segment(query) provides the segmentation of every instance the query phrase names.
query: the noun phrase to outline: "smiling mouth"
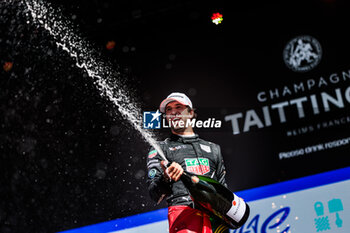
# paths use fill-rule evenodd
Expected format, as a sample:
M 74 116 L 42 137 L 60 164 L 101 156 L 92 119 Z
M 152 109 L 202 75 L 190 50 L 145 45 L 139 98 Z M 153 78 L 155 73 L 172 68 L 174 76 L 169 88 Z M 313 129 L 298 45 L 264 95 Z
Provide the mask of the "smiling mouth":
M 181 123 L 178 123 L 182 121 L 182 119 L 180 118 L 175 118 L 170 120 L 170 124 L 176 127 L 177 126 L 181 126 L 179 124 Z

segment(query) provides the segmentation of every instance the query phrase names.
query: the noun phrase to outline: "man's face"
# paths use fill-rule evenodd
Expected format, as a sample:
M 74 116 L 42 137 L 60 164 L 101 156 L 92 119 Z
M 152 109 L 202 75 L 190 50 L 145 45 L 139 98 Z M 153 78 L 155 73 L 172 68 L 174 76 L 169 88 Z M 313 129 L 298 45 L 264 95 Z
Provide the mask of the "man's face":
M 170 125 L 173 130 L 178 130 L 185 129 L 187 120 L 190 120 L 193 116 L 193 110 L 188 110 L 187 106 L 184 105 L 177 101 L 173 101 L 168 104 L 167 105 L 165 109 L 166 118 Z

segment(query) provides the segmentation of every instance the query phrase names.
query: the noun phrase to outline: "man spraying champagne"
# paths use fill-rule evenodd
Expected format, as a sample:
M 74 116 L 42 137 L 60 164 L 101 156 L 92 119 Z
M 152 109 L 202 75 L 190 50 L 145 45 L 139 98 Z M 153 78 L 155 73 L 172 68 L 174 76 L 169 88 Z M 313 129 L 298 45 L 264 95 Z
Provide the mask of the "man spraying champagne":
M 168 161 L 163 158 L 152 146 L 147 158 L 148 176 L 147 182 L 149 191 L 151 198 L 160 203 L 166 196 L 168 207 L 169 233 L 216 233 L 229 232 L 228 226 L 222 220 L 214 215 L 210 215 L 199 206 L 197 202 L 191 198 L 191 194 L 182 179 L 180 179 L 184 172 L 212 178 L 216 182 L 223 186 L 227 187 L 225 180 L 225 168 L 223 158 L 221 154 L 220 146 L 214 143 L 203 140 L 195 133 L 191 125 L 185 123 L 195 117 L 195 114 L 191 100 L 185 94 L 176 92 L 170 94 L 167 98 L 162 101 L 159 108 L 162 113 L 165 113 L 166 118 L 171 128 L 171 133 L 170 137 L 158 143 Z

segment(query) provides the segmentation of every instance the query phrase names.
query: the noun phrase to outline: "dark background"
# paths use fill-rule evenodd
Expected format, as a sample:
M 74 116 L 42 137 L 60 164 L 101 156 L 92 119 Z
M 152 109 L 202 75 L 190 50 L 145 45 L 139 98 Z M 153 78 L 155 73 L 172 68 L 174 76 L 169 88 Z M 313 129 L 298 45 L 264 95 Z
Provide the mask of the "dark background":
M 349 125 L 290 138 L 285 136 L 285 130 L 315 121 L 320 117 L 326 120 L 345 115 L 350 110 L 346 102 L 347 108 L 301 121 L 291 121 L 287 125 L 275 124 L 270 128 L 254 129 L 249 132 L 233 136 L 230 123 L 224 121 L 225 115 L 263 107 L 255 98 L 258 92 L 288 85 L 304 80 L 349 70 L 349 52 L 348 13 L 350 5 L 344 1 L 333 0 L 305 1 L 213 1 L 125 1 L 105 0 L 65 1 L 48 1 L 74 23 L 78 34 L 93 44 L 101 57 L 109 61 L 113 69 L 119 72 L 130 94 L 145 111 L 156 110 L 160 102 L 173 91 L 184 92 L 190 97 L 200 118 L 213 115 L 225 123 L 222 131 L 198 130 L 201 138 L 221 144 L 227 170 L 227 182 L 233 191 L 242 190 L 343 167 L 349 166 L 349 146 L 282 161 L 278 160 L 278 152 L 349 136 Z M 1 2 L 0 7 L 0 65 L 10 61 L 14 64 L 10 71 L 0 70 L 0 173 L 1 177 L 0 232 L 55 232 L 110 220 L 165 207 L 165 202 L 158 206 L 150 200 L 145 183 L 146 171 L 146 157 L 149 146 L 124 118 L 119 115 L 112 104 L 100 96 L 92 81 L 84 71 L 75 66 L 75 61 L 64 51 L 58 48 L 50 35 L 44 29 L 27 22 L 23 4 Z M 305 34 L 318 38 L 323 50 L 323 56 L 320 64 L 314 69 L 305 73 L 295 73 L 286 67 L 282 58 L 282 51 L 288 41 L 296 36 Z M 212 24 L 210 17 L 215 11 L 223 14 L 223 22 L 219 25 Z M 117 44 L 112 50 L 105 49 L 107 42 L 113 40 Z M 167 131 L 153 131 L 161 140 L 167 135 Z M 338 87 L 347 88 L 346 83 L 339 83 Z M 267 101 L 268 105 L 285 99 L 281 98 L 277 101 Z

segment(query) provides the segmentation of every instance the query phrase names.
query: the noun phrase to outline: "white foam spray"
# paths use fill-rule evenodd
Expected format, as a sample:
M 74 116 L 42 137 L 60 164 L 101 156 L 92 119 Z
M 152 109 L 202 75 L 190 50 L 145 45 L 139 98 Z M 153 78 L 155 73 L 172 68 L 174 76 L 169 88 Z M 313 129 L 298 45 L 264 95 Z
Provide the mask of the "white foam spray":
M 49 3 L 38 0 L 23 0 L 23 1 L 29 12 L 28 16 L 30 16 L 35 24 L 40 25 L 52 36 L 57 46 L 61 48 L 69 54 L 76 62 L 76 66 L 84 70 L 93 81 L 101 96 L 106 98 L 113 103 L 124 118 L 129 121 L 134 128 L 139 132 L 145 140 L 157 150 L 162 158 L 167 161 L 161 149 L 156 142 L 155 135 L 142 127 L 142 115 L 141 111 L 132 100 L 123 86 L 116 76 L 116 72 L 105 62 L 100 59 L 95 49 L 83 38 L 73 31 L 73 25 L 69 20 L 65 19 L 58 9 L 54 9 Z

